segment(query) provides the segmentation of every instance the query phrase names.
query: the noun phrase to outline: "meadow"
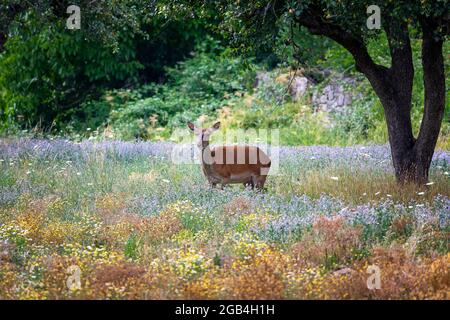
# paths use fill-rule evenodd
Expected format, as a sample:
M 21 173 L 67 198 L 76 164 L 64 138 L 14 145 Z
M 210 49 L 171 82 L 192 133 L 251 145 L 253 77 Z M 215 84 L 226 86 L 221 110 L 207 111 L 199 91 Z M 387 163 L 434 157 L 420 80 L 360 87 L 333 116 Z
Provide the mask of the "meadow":
M 198 164 L 173 164 L 170 154 L 175 144 L 168 142 L 72 141 L 53 139 L 3 138 L 0 142 L 0 299 L 449 299 L 450 277 L 449 263 L 450 205 L 449 170 L 450 152 L 435 151 L 428 184 L 420 187 L 396 184 L 392 170 L 389 147 L 384 145 L 340 147 L 313 146 L 309 147 L 281 147 L 279 174 L 269 176 L 265 192 L 256 192 L 240 186 L 231 186 L 222 190 L 209 188 Z M 368 267 L 374 265 L 382 272 L 380 289 L 368 289 Z

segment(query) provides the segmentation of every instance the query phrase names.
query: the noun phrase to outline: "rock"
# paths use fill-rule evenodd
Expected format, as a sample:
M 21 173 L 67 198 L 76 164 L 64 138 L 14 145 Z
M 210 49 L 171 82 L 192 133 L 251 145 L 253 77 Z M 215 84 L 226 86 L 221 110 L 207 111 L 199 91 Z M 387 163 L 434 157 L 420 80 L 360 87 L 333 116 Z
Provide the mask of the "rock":
M 257 71 L 256 76 L 254 87 L 258 87 L 262 85 L 264 83 L 270 81 L 271 78 L 269 72 L 263 71 Z
M 309 81 L 306 77 L 296 76 L 292 81 L 290 89 L 290 91 L 293 101 L 298 101 L 306 92 L 309 86 Z
M 342 75 L 334 75 L 325 71 L 323 75 L 328 77 L 328 83 L 323 87 L 314 90 L 312 99 L 312 103 L 315 109 L 317 110 L 329 112 L 339 112 L 351 104 L 354 98 L 350 90 L 346 90 L 346 87 L 356 86 L 356 79 Z M 272 81 L 286 85 L 286 86 L 290 84 L 289 92 L 293 101 L 299 101 L 306 93 L 310 89 L 315 87 L 315 83 L 304 76 L 301 72 L 296 74 L 293 79 L 294 73 L 281 73 L 274 79 L 274 74 L 266 71 L 258 71 L 256 74 L 255 87 L 259 87 Z
M 313 94 L 312 101 L 313 105 L 318 109 L 322 111 L 328 111 L 337 112 L 342 111 L 344 107 L 348 106 L 352 103 L 353 99 L 353 95 L 344 88 L 347 86 L 355 86 L 355 79 L 348 77 L 338 77 L 330 80 L 328 84 L 320 90 L 316 90 Z

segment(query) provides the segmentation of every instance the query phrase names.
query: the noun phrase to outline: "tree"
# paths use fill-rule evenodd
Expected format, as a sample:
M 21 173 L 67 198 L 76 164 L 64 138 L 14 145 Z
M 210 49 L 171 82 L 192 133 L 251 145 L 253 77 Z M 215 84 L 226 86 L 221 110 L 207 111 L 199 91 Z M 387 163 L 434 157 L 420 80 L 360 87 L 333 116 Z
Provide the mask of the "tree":
M 166 67 L 171 66 L 188 55 L 193 49 L 198 39 L 205 37 L 203 24 L 207 22 L 194 19 L 178 21 L 166 16 L 166 9 L 156 1 L 124 0 L 104 0 L 100 1 L 84 0 L 38 0 L 34 1 L 12 0 L 0 0 L 0 132 L 9 128 L 26 128 L 38 126 L 45 130 L 55 130 L 64 129 L 68 123 L 76 123 L 75 128 L 94 113 L 96 124 L 104 120 L 109 111 L 106 107 L 101 110 L 92 110 L 84 103 L 87 99 L 96 100 L 106 89 L 125 86 L 130 87 L 146 81 L 162 81 Z M 69 29 L 67 25 L 75 15 L 80 17 L 80 29 Z M 182 8 L 174 8 L 175 2 L 170 8 L 181 16 Z M 79 15 L 73 13 L 72 5 L 79 6 Z
M 133 5 L 133 0 L 114 1 L 112 0 L 91 2 L 87 0 L 71 1 L 58 1 L 48 0 L 30 1 L 9 0 L 0 2 L 0 44 L 3 50 L 0 55 L 0 129 L 16 126 L 23 128 L 38 126 L 46 130 L 55 128 L 59 129 L 75 115 L 85 112 L 79 107 L 86 97 L 99 95 L 99 89 L 106 85 L 120 85 L 137 74 L 141 67 L 135 57 L 136 51 L 132 37 L 140 27 L 137 18 L 137 7 Z M 74 30 L 67 28 L 67 21 L 71 14 L 68 8 L 70 4 L 78 5 L 81 10 L 81 28 Z
M 384 108 L 396 178 L 401 183 L 412 181 L 419 184 L 427 182 L 429 169 L 439 133 L 444 113 L 446 88 L 445 84 L 443 44 L 449 34 L 449 10 L 450 4 L 448 0 L 432 1 L 408 0 L 390 1 L 314 0 L 292 1 L 271 0 L 269 1 L 220 1 L 220 5 L 214 4 L 223 18 L 222 23 L 225 31 L 230 34 L 230 38 L 242 47 L 256 45 L 271 45 L 277 29 L 277 21 L 282 17 L 290 17 L 293 28 L 305 27 L 313 34 L 327 37 L 341 45 L 350 52 L 355 61 L 356 70 L 363 73 L 368 79 Z M 425 93 L 423 118 L 418 136 L 413 136 L 411 120 L 412 95 L 414 72 L 411 44 L 411 37 L 420 37 L 422 41 L 422 51 L 423 77 Z M 370 55 L 367 46 L 368 41 L 379 38 L 384 32 L 388 40 L 392 65 L 386 66 L 377 64 Z M 367 26 L 367 7 L 376 4 L 381 10 L 382 26 L 381 30 L 370 30 Z M 208 5 L 207 1 L 202 3 L 201 8 Z

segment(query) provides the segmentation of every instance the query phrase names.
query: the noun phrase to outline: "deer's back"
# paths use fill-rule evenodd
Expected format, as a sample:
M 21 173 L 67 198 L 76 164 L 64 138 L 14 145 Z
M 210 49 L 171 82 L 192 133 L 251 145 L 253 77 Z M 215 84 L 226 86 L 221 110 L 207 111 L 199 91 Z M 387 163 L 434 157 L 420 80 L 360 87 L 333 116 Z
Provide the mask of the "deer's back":
M 264 174 L 266 175 L 268 170 L 260 170 L 263 168 L 269 169 L 271 163 L 270 159 L 260 148 L 253 146 L 218 146 L 213 148 L 212 153 L 214 161 L 214 170 L 222 176 L 232 176 L 259 175 Z

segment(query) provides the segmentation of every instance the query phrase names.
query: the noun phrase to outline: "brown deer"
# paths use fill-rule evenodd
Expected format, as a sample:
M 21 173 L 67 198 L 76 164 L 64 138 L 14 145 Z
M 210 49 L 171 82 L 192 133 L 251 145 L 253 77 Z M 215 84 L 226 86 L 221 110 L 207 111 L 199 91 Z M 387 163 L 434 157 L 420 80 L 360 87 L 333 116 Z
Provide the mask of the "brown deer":
M 253 146 L 218 146 L 210 149 L 209 136 L 220 128 L 220 122 L 216 122 L 211 128 L 197 128 L 189 121 L 188 126 L 198 138 L 198 146 L 201 152 L 202 169 L 211 186 L 214 187 L 220 183 L 222 188 L 225 184 L 242 183 L 246 186 L 255 187 L 259 190 L 263 189 L 271 164 L 271 160 L 260 148 Z

